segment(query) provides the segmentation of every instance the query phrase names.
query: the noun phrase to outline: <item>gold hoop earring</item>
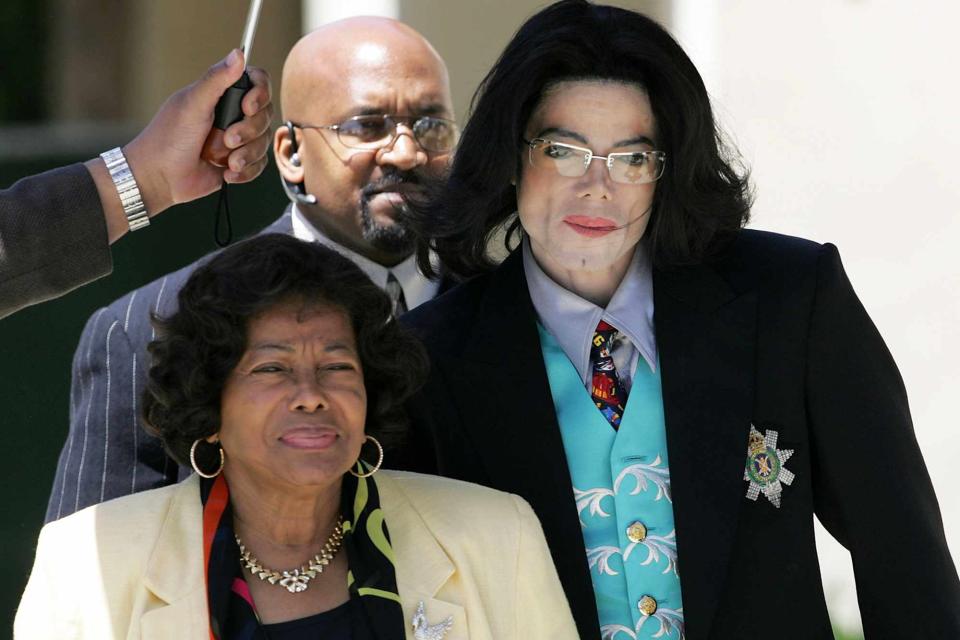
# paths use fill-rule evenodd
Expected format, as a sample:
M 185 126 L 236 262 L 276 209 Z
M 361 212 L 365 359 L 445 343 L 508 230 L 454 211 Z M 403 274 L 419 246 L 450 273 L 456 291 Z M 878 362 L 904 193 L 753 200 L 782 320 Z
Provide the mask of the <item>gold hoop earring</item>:
M 207 474 L 200 470 L 196 462 L 195 456 L 196 448 L 200 442 L 205 440 L 199 437 L 192 445 L 190 451 L 190 458 L 191 466 L 196 473 L 200 476 L 209 479 L 214 478 L 222 472 L 225 460 L 225 455 L 222 446 L 217 443 L 218 445 L 220 456 L 220 464 L 217 470 L 211 474 Z
M 366 473 L 356 473 L 352 468 L 349 472 L 353 475 L 359 478 L 365 478 L 374 475 L 380 468 L 384 459 L 384 451 L 378 440 L 372 436 L 366 434 L 366 440 L 373 442 L 377 448 L 379 453 L 379 457 L 377 463 L 372 469 L 372 470 Z M 357 465 L 362 471 L 362 463 L 358 457 Z

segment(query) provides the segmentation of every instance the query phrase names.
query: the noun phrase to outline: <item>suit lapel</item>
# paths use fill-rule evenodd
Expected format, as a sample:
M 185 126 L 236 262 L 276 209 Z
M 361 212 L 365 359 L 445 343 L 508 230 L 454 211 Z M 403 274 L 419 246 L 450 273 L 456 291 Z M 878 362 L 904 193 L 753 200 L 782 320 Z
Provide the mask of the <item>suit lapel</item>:
M 573 497 L 573 490 L 541 352 L 535 314 L 528 292 L 520 255 L 518 251 L 511 254 L 493 275 L 479 309 L 473 331 L 462 351 L 464 365 L 444 374 L 455 379 L 449 388 L 468 419 L 464 423 L 468 438 L 482 461 L 492 487 L 520 495 L 530 503 L 541 522 L 559 575 L 581 634 L 589 638 L 595 636 L 599 627 L 582 535 Z
M 660 363 L 683 599 L 688 637 L 706 638 L 724 582 L 745 488 L 742 479 L 753 402 L 756 310 L 756 292 L 738 294 L 711 267 L 696 266 L 670 272 L 654 271 L 654 313 Z
M 459 282 L 449 275 L 441 272 L 440 277 L 440 285 L 437 294 L 439 296 L 445 293 L 455 287 Z
M 209 637 L 207 598 L 204 577 L 201 508 L 197 476 L 181 483 L 172 502 L 155 547 L 144 573 L 144 584 L 162 604 L 142 615 L 140 626 L 144 640 L 157 640 L 175 637 L 205 639 Z
M 397 484 L 384 472 L 375 477 L 385 521 L 390 532 L 396 566 L 397 586 L 400 597 L 407 637 L 411 637 L 411 624 L 420 601 L 424 604 L 424 612 L 428 624 L 438 624 L 449 616 L 453 619 L 453 625 L 444 636 L 444 640 L 464 640 L 470 636 L 465 611 L 462 606 L 438 598 L 437 594 L 455 573 L 455 566 L 417 511 Z
M 139 627 L 141 640 L 168 640 L 172 638 L 181 638 L 185 640 L 209 640 L 209 629 L 207 623 L 207 611 L 205 599 L 205 590 L 200 590 L 195 597 L 182 598 L 165 606 L 150 610 L 142 616 Z

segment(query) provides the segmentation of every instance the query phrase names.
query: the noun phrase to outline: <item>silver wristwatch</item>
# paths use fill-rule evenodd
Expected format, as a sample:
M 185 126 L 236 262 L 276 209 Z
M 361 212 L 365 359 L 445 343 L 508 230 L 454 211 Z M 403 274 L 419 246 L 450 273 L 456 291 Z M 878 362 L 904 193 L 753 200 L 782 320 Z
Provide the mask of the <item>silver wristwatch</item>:
M 120 147 L 116 147 L 99 155 L 106 165 L 121 201 L 131 231 L 135 231 L 149 225 L 150 223 L 138 186 Z

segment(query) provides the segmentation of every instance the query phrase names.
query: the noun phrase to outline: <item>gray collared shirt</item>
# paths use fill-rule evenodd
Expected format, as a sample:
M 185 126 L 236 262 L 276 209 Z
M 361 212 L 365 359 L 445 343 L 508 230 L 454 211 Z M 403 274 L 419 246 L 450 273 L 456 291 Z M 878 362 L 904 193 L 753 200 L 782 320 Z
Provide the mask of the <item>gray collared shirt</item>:
M 522 246 L 524 271 L 533 305 L 541 323 L 557 340 L 564 352 L 576 368 L 588 390 L 592 380 L 590 351 L 596 328 L 601 319 L 619 330 L 622 342 L 614 347 L 612 355 L 622 383 L 628 391 L 640 357 L 656 372 L 657 355 L 653 319 L 653 287 L 651 262 L 644 243 L 639 243 L 628 269 L 606 308 L 601 308 L 559 285 L 543 271 L 532 254 L 528 240 L 524 239 Z
M 336 251 L 356 264 L 380 288 L 386 290 L 388 275 L 392 273 L 402 288 L 407 309 L 411 309 L 435 297 L 440 289 L 440 280 L 429 279 L 418 269 L 415 253 L 389 269 L 334 242 L 321 233 L 294 205 L 292 212 L 292 221 L 294 236 L 299 239 L 310 242 L 316 241 Z

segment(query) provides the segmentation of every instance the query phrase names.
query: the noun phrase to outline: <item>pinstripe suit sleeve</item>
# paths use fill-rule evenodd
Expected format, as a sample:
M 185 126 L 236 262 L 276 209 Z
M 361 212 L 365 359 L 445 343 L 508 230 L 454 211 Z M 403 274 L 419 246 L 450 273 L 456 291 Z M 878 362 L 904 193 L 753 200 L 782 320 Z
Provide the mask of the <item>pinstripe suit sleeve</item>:
M 166 278 L 134 291 L 92 315 L 84 329 L 73 359 L 69 431 L 61 453 L 46 516 L 47 523 L 90 505 L 128 494 L 177 482 L 178 466 L 165 455 L 160 441 L 143 430 L 139 414 L 148 363 L 146 347 L 153 335 L 148 316 L 164 296 L 167 282 Z
M 46 515 L 46 523 L 61 518 L 87 506 L 117 497 L 174 483 L 188 475 L 190 469 L 182 468 L 167 456 L 159 439 L 145 432 L 140 417 L 141 399 L 149 367 L 148 343 L 155 337 L 150 318 L 152 311 L 165 318 L 175 311 L 178 292 L 196 268 L 215 254 L 209 254 L 196 262 L 129 293 L 93 314 L 84 328 L 73 359 L 69 431 L 60 456 Z M 292 225 L 289 210 L 262 233 L 292 233 Z

